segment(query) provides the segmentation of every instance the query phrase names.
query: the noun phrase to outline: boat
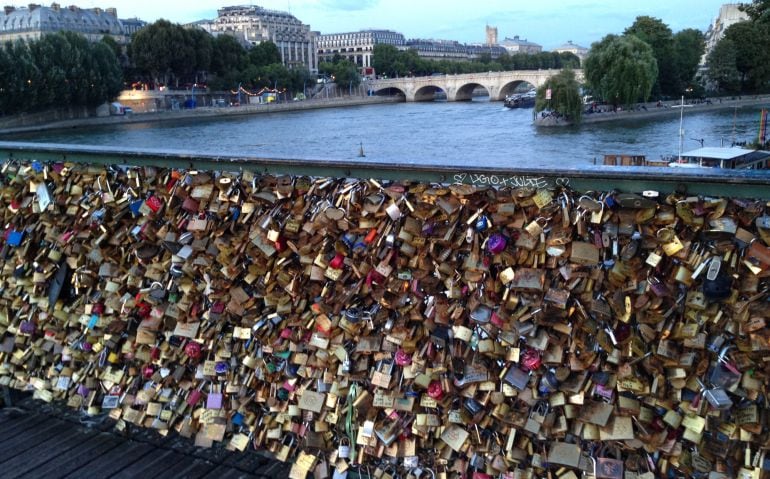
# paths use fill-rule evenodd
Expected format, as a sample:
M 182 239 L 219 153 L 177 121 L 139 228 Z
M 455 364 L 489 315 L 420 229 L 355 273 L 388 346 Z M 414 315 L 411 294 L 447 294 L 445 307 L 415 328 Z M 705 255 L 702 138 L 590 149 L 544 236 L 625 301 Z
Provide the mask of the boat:
M 770 165 L 770 152 L 762 150 L 749 149 L 740 147 L 704 147 L 681 153 L 681 156 L 667 165 L 671 167 L 681 167 L 690 168 L 695 167 L 710 168 L 733 169 L 767 169 Z
M 534 107 L 536 98 L 536 91 L 531 91 L 526 93 L 520 94 L 515 94 L 506 96 L 504 100 L 504 106 L 510 108 L 530 108 Z
M 705 147 L 703 139 L 692 139 L 701 143 L 701 148 L 685 152 L 682 151 L 684 142 L 683 113 L 685 108 L 693 105 L 684 104 L 684 96 L 680 105 L 673 106 L 680 108 L 679 141 L 679 148 L 678 155 L 670 155 L 657 160 L 648 160 L 642 155 L 604 155 L 604 165 L 613 166 L 642 166 L 688 168 L 751 169 L 770 169 L 770 151 L 746 148 L 741 145 L 734 144 L 729 147 L 722 146 L 716 147 Z M 766 120 L 766 113 L 763 109 L 762 120 L 760 128 L 760 142 L 764 143 Z

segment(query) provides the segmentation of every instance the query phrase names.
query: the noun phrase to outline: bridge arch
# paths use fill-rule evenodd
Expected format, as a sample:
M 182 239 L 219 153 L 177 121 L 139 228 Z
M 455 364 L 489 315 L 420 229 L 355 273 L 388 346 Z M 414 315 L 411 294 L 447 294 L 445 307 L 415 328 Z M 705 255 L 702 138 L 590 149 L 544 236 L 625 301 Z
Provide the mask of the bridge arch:
M 441 92 L 445 94 L 447 93 L 445 89 L 437 85 L 425 85 L 418 88 L 415 92 L 413 101 L 418 102 L 434 101 L 436 93 Z
M 472 101 L 474 91 L 479 87 L 483 88 L 488 93 L 490 100 L 493 98 L 494 94 L 491 87 L 479 82 L 469 82 L 465 83 L 458 87 L 454 96 L 454 101 Z
M 380 96 L 398 96 L 402 97 L 406 100 L 407 96 L 407 92 L 400 88 L 392 86 L 388 86 L 383 88 L 372 88 L 373 95 Z
M 524 93 L 532 88 L 536 88 L 539 87 L 526 80 L 521 79 L 517 79 L 506 83 L 500 88 L 499 95 L 497 98 L 491 99 L 494 101 L 503 101 L 506 97 L 515 93 Z M 528 85 L 531 88 L 527 88 Z

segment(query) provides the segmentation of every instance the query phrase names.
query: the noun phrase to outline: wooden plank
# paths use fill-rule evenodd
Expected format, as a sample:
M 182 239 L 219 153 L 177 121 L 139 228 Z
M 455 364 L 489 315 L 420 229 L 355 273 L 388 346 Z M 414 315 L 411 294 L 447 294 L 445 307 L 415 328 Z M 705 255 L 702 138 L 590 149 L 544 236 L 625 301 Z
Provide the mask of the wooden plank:
M 249 479 L 256 478 L 256 476 L 252 474 L 224 465 L 220 465 L 214 469 L 202 478 L 205 479 Z
M 87 470 L 90 477 L 109 477 L 113 474 L 134 463 L 141 460 L 155 448 L 146 444 L 127 441 L 118 447 L 100 456 L 92 458 L 94 459 L 81 467 L 82 469 Z M 82 471 L 75 471 L 63 477 L 83 477 Z
M 47 418 L 41 415 L 32 414 L 16 418 L 12 421 L 0 424 L 0 442 L 13 438 L 15 434 L 26 429 L 34 427 L 44 422 Z
M 34 473 L 39 477 L 62 477 L 70 473 L 84 470 L 84 466 L 95 458 L 107 453 L 125 442 L 125 441 L 111 434 L 105 433 L 99 433 L 77 446 L 78 447 L 67 454 L 58 457 L 40 466 Z
M 189 456 L 184 455 L 171 450 L 161 450 L 148 455 L 150 456 L 127 467 L 113 475 L 111 479 L 132 479 L 136 477 L 159 477 L 163 476 L 167 473 L 173 473 L 180 463 L 191 460 Z
M 39 444 L 44 442 L 52 436 L 59 434 L 73 427 L 73 426 L 62 421 L 50 419 L 34 429 L 19 433 L 0 444 L 0 464 L 30 449 L 34 448 Z
M 28 451 L 5 462 L 1 466 L 5 472 L 2 476 L 11 478 L 21 476 L 28 472 L 32 474 L 36 474 L 36 468 L 66 453 L 75 448 L 89 438 L 97 433 L 81 428 L 72 428 L 52 437 L 36 446 L 34 451 Z
M 215 464 L 200 459 L 196 459 L 184 467 L 179 468 L 176 470 L 171 472 L 165 479 L 197 479 L 203 477 L 215 468 Z
M 254 451 L 249 451 L 237 454 L 236 454 L 228 458 L 223 464 L 245 471 L 254 471 L 267 466 L 267 464 L 275 460 Z

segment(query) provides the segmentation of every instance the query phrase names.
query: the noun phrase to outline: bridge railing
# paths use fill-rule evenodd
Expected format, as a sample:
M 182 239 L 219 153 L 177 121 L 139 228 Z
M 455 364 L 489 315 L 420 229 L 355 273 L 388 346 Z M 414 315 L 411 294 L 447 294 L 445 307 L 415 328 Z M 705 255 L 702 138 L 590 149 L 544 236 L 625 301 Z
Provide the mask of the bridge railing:
M 174 150 L 146 150 L 134 148 L 115 148 L 92 146 L 12 142 L 0 142 L 0 159 L 76 162 L 103 165 L 129 165 L 221 171 L 248 171 L 264 174 L 282 174 L 348 178 L 374 178 L 386 180 L 499 187 L 568 188 L 584 191 L 603 191 L 609 189 L 640 192 L 654 190 L 664 194 L 675 192 L 691 195 L 706 195 L 760 198 L 770 200 L 770 173 L 766 170 L 730 170 L 708 169 L 612 167 L 585 165 L 560 168 L 535 168 L 504 166 L 490 167 L 455 165 L 440 166 L 393 162 L 385 163 L 359 159 L 347 160 L 296 158 L 245 157 L 240 155 L 214 154 Z

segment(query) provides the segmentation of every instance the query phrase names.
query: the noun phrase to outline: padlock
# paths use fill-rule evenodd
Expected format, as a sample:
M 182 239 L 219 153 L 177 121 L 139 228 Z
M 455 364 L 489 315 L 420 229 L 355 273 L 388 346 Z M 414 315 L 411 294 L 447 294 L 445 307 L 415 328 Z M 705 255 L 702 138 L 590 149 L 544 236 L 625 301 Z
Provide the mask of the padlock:
M 294 448 L 296 445 L 296 436 L 293 434 L 287 434 L 282 440 L 279 451 L 275 455 L 276 459 L 281 462 L 288 462 L 289 458 L 292 453 Z
M 595 477 L 598 479 L 623 479 L 624 475 L 624 463 L 621 459 L 621 452 L 617 449 L 612 449 L 605 445 L 598 451 L 598 456 L 595 460 Z M 615 457 L 606 457 L 610 454 Z
M 338 452 L 338 457 L 344 459 L 348 459 L 350 456 L 351 449 L 350 445 L 350 441 L 347 437 L 343 436 L 339 439 Z

